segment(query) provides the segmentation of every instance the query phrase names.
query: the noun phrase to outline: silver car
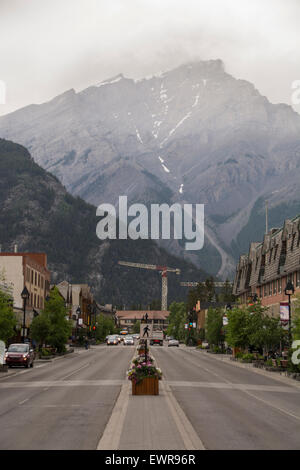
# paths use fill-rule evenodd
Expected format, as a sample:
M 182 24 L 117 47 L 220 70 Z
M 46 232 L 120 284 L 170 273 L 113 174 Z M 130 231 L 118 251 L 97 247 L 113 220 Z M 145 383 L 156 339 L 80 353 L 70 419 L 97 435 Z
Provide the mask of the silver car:
M 179 347 L 179 341 L 175 339 L 171 339 L 170 341 L 169 339 L 168 346 L 168 347 L 173 346 Z
M 134 345 L 134 340 L 132 336 L 126 336 L 124 339 L 124 345 Z
M 106 343 L 108 345 L 118 345 L 119 343 L 117 336 L 113 335 L 109 336 L 108 337 Z

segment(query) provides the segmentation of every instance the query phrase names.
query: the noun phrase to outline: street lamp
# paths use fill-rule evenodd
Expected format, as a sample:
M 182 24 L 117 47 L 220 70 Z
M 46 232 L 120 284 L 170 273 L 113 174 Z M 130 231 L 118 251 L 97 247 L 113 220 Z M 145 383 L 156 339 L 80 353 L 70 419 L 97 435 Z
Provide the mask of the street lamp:
M 289 316 L 289 343 L 291 347 L 291 296 L 294 294 L 295 290 L 293 283 L 292 284 L 291 280 L 288 280 L 287 284 L 285 288 L 285 295 L 289 296 L 288 297 Z
M 79 317 L 81 314 L 81 309 L 79 305 L 76 311 L 77 316 L 76 325 L 76 338 L 77 340 L 78 332 L 78 327 L 79 321 L 78 323 Z
M 26 309 L 26 305 L 28 298 L 29 300 L 30 295 L 28 290 L 25 286 L 21 294 L 21 298 L 23 299 L 23 337 L 22 342 L 25 343 L 25 323 Z

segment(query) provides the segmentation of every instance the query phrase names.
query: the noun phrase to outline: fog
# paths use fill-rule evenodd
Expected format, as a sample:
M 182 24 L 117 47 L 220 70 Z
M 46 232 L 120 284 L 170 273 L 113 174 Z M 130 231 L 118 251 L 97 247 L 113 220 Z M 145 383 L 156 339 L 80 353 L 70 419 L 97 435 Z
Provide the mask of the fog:
M 139 78 L 157 73 L 191 61 L 220 58 L 224 61 L 226 70 L 237 78 L 242 78 L 253 82 L 258 90 L 274 103 L 283 102 L 291 104 L 292 83 L 300 78 L 300 30 L 299 26 L 300 4 L 299 0 L 162 0 L 0 0 L 0 79 L 6 86 L 5 100 L 0 96 L 0 114 L 5 114 L 28 104 L 47 101 L 68 89 L 73 88 L 78 91 L 120 73 L 128 77 Z M 300 112 L 300 105 L 294 105 L 294 109 Z

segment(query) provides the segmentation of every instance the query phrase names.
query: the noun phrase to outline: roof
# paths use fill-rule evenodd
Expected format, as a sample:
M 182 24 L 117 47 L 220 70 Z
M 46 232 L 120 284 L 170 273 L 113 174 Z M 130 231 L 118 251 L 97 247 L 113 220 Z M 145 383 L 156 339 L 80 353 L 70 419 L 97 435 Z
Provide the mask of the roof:
M 148 320 L 166 320 L 168 317 L 170 312 L 166 310 L 162 311 L 142 310 L 131 310 L 127 311 L 123 310 L 117 310 L 116 315 L 119 319 L 132 319 L 141 320 L 143 316 L 147 313 L 148 315 Z

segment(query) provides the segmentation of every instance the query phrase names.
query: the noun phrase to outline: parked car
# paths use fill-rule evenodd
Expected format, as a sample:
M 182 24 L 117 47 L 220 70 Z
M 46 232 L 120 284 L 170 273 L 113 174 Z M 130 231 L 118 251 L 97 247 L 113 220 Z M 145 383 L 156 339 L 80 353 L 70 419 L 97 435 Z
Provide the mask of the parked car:
M 207 341 L 203 341 L 202 343 L 202 347 L 206 349 L 209 349 L 209 343 Z
M 168 347 L 173 346 L 179 347 L 179 341 L 175 339 L 171 339 L 170 341 L 169 339 L 168 346 Z
M 140 338 L 140 335 L 138 334 L 133 334 L 132 337 L 137 340 L 141 339 Z
M 112 336 L 108 336 L 106 343 L 108 345 L 118 345 L 119 343 L 118 339 L 116 335 L 110 335 Z
M 31 345 L 27 343 L 28 344 L 18 343 L 10 344 L 7 351 L 5 354 L 5 361 L 8 367 L 16 366 L 33 367 L 34 363 L 35 355 L 34 351 Z
M 132 336 L 126 336 L 124 339 L 124 345 L 134 345 L 134 340 Z

